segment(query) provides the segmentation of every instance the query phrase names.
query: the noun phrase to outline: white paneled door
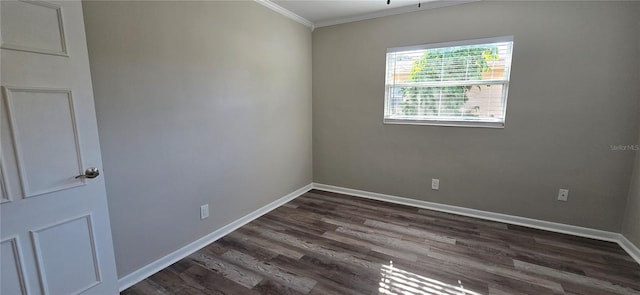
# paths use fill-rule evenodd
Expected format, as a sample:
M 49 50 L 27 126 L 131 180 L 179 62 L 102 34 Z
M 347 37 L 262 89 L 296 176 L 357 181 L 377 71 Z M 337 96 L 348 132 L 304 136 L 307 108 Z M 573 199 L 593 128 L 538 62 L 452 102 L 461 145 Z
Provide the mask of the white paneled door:
M 1 0 L 0 5 L 0 83 L 2 87 L 2 98 L 0 106 L 0 211 L 1 272 L 0 294 L 117 294 L 117 281 L 103 175 L 98 174 L 102 168 L 81 3 L 77 1 L 23 1 Z

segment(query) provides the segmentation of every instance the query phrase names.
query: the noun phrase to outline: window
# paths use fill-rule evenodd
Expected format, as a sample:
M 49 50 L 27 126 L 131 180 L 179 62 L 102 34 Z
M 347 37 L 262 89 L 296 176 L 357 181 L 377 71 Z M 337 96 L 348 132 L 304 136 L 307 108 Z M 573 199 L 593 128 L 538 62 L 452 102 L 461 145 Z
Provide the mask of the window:
M 387 58 L 384 123 L 482 127 L 504 127 L 511 60 L 513 37 L 502 37 L 394 48 L 387 49 Z

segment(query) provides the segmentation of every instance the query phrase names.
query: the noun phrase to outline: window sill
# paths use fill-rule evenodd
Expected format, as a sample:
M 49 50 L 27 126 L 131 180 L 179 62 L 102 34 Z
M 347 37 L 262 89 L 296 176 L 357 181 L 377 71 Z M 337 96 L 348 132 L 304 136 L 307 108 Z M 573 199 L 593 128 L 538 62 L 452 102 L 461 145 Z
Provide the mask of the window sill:
M 389 119 L 385 118 L 383 121 L 384 124 L 399 125 L 425 125 L 432 126 L 455 127 L 462 127 L 483 128 L 504 129 L 505 125 L 504 122 L 477 122 L 455 121 L 441 121 L 419 120 L 395 119 Z

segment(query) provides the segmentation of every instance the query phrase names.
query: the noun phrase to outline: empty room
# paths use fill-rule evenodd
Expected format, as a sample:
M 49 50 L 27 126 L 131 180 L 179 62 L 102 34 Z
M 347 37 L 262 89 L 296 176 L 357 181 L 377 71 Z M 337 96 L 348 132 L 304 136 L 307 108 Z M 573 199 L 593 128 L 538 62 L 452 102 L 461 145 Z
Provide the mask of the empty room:
M 640 295 L 640 1 L 344 0 L 250 0 L 222 1 L 84 0 L 54 1 L 0 0 L 0 273 L 1 295 L 130 294 L 357 294 L 500 295 L 513 294 Z

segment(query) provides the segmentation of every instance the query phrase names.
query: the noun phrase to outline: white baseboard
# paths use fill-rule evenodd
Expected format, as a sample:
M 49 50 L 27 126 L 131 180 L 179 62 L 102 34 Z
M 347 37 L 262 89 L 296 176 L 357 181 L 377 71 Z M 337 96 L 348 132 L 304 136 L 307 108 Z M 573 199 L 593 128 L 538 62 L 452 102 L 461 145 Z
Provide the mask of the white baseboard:
M 625 237 L 624 235 L 620 234 L 620 238 L 618 242 L 618 243 L 634 260 L 640 264 L 640 251 L 639 247 L 634 244 Z
M 534 219 L 510 215 L 491 212 L 437 203 L 383 194 L 317 183 L 313 183 L 313 188 L 316 189 L 382 201 L 438 211 L 505 223 L 572 235 L 617 243 L 635 259 L 640 265 L 640 250 L 622 235 L 618 233 L 564 224 Z
M 303 187 L 236 220 L 213 232 L 125 276 L 118 281 L 120 291 L 124 290 L 200 249 L 265 214 L 312 189 L 316 189 L 404 205 L 477 218 L 540 229 L 555 232 L 590 238 L 618 243 L 632 257 L 640 264 L 640 249 L 621 234 L 617 233 L 582 227 L 515 216 L 443 204 L 359 190 L 316 183 L 312 183 Z
M 394 203 L 443 212 L 500 222 L 556 232 L 614 242 L 617 242 L 619 234 L 611 232 L 570 225 L 504 214 L 497 213 L 449 205 L 407 198 L 365 191 L 346 188 L 328 185 L 314 183 L 312 188 L 328 191 Z
M 230 233 L 248 223 L 292 200 L 313 188 L 311 183 L 254 211 L 191 243 L 131 273 L 118 280 L 119 292 L 128 288 L 176 262 Z

